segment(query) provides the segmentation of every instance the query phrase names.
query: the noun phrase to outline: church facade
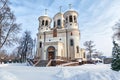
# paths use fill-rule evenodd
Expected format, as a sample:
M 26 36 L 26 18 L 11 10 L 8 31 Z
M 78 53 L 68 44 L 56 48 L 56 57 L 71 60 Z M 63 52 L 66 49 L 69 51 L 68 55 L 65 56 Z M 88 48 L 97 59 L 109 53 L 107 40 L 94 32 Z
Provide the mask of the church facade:
M 78 12 L 77 12 L 74 10 L 70 8 L 69 10 L 64 13 L 61 12 L 61 11 L 56 14 L 53 18 L 52 20 L 47 14 L 46 16 L 46 14 L 42 16 L 41 16 L 38 18 L 39 22 L 39 26 L 37 36 L 37 57 L 38 57 L 42 60 L 58 59 L 67 60 L 72 60 L 79 59 L 86 60 L 85 50 L 81 48 L 80 47 L 80 34 L 79 25 L 77 20 L 78 16 Z M 51 27 L 51 23 L 53 22 L 53 27 Z

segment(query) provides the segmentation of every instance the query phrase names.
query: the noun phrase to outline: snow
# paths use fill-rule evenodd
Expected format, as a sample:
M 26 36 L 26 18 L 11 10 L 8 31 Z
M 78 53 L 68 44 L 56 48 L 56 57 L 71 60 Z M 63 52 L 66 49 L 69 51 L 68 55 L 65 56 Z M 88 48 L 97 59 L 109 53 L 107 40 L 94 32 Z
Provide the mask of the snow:
M 54 67 L 38 67 L 26 66 L 26 64 L 0 64 L 0 80 L 120 80 L 120 72 L 117 72 L 110 69 L 110 64 L 87 64 L 80 66 L 74 66 L 64 67 L 60 66 Z

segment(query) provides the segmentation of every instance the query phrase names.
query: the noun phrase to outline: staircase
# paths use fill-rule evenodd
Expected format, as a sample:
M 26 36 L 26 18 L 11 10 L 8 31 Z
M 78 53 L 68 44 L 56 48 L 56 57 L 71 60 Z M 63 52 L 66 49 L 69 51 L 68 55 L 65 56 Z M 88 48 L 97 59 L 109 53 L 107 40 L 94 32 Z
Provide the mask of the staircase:
M 65 63 L 67 62 L 59 60 L 52 59 L 50 60 L 40 60 L 34 65 L 37 67 L 42 67 L 55 66 Z
M 74 61 L 69 62 L 63 60 L 57 59 L 53 59 L 49 60 L 40 60 L 34 65 L 37 67 L 43 67 L 56 66 L 75 66 L 79 65 L 79 62 L 75 62 L 77 61 L 73 62 Z
M 41 60 L 36 64 L 34 65 L 37 67 L 45 67 L 48 63 L 50 61 L 46 60 Z
M 33 59 L 29 59 L 28 57 L 27 61 L 29 66 L 33 66 L 34 64 L 34 63 Z

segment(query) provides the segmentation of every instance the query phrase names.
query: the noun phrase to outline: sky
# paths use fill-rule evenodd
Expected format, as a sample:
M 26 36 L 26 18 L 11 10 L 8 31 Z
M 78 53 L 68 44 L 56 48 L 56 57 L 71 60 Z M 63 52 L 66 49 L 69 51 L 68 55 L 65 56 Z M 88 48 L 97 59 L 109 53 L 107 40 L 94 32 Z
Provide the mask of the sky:
M 79 27 L 81 35 L 80 44 L 81 48 L 85 48 L 83 44 L 86 41 L 92 40 L 96 46 L 95 47 L 98 51 L 103 52 L 104 55 L 107 56 L 111 56 L 112 52 L 112 46 L 113 48 L 112 39 L 113 31 L 112 29 L 114 25 L 120 18 L 120 0 L 10 0 L 11 4 L 10 5 L 11 9 L 14 13 L 17 19 L 17 23 L 21 23 L 22 25 L 21 24 L 22 31 L 20 32 L 24 32 L 26 30 L 31 31 L 31 34 L 33 38 L 35 38 L 38 31 L 38 26 L 39 22 L 38 21 L 38 17 L 44 15 L 44 10 L 48 8 L 48 12 L 47 13 L 49 17 L 53 18 L 55 14 L 59 12 L 59 7 L 62 6 L 62 11 L 63 13 L 67 11 L 69 8 L 68 4 L 72 4 L 72 9 L 76 10 L 79 14 L 78 19 Z

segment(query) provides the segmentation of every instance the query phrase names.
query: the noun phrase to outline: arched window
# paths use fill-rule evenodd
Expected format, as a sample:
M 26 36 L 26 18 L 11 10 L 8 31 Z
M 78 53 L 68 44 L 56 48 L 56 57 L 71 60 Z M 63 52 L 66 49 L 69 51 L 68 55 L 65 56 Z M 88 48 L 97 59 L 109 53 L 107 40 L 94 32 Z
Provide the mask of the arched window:
M 53 37 L 57 37 L 57 29 L 54 29 L 53 32 Z
M 41 40 L 41 35 L 40 38 Z
M 83 58 L 85 58 L 85 53 L 84 51 Z
M 56 24 L 54 20 L 54 26 L 55 28 L 55 24 Z
M 59 18 L 57 21 L 57 26 L 61 26 L 61 20 Z
M 66 17 L 66 23 L 68 23 L 68 17 Z
M 74 22 L 77 23 L 76 16 L 74 16 Z
M 79 46 L 77 46 L 76 49 L 77 49 L 77 53 L 79 53 Z
M 45 26 L 49 25 L 48 24 L 48 20 L 46 20 L 46 22 Z
M 41 49 L 42 45 L 42 42 L 40 42 L 39 46 Z
M 70 46 L 73 46 L 74 44 L 74 43 L 73 39 L 70 39 Z
M 73 16 L 69 16 L 69 22 L 73 22 L 72 17 Z
M 72 31 L 71 33 L 71 37 L 73 35 Z
M 44 19 L 42 22 L 42 27 L 44 24 Z
M 64 24 L 66 23 L 64 19 L 63 21 L 63 25 L 66 25 Z M 66 26 L 64 26 L 64 27 L 65 27 Z

